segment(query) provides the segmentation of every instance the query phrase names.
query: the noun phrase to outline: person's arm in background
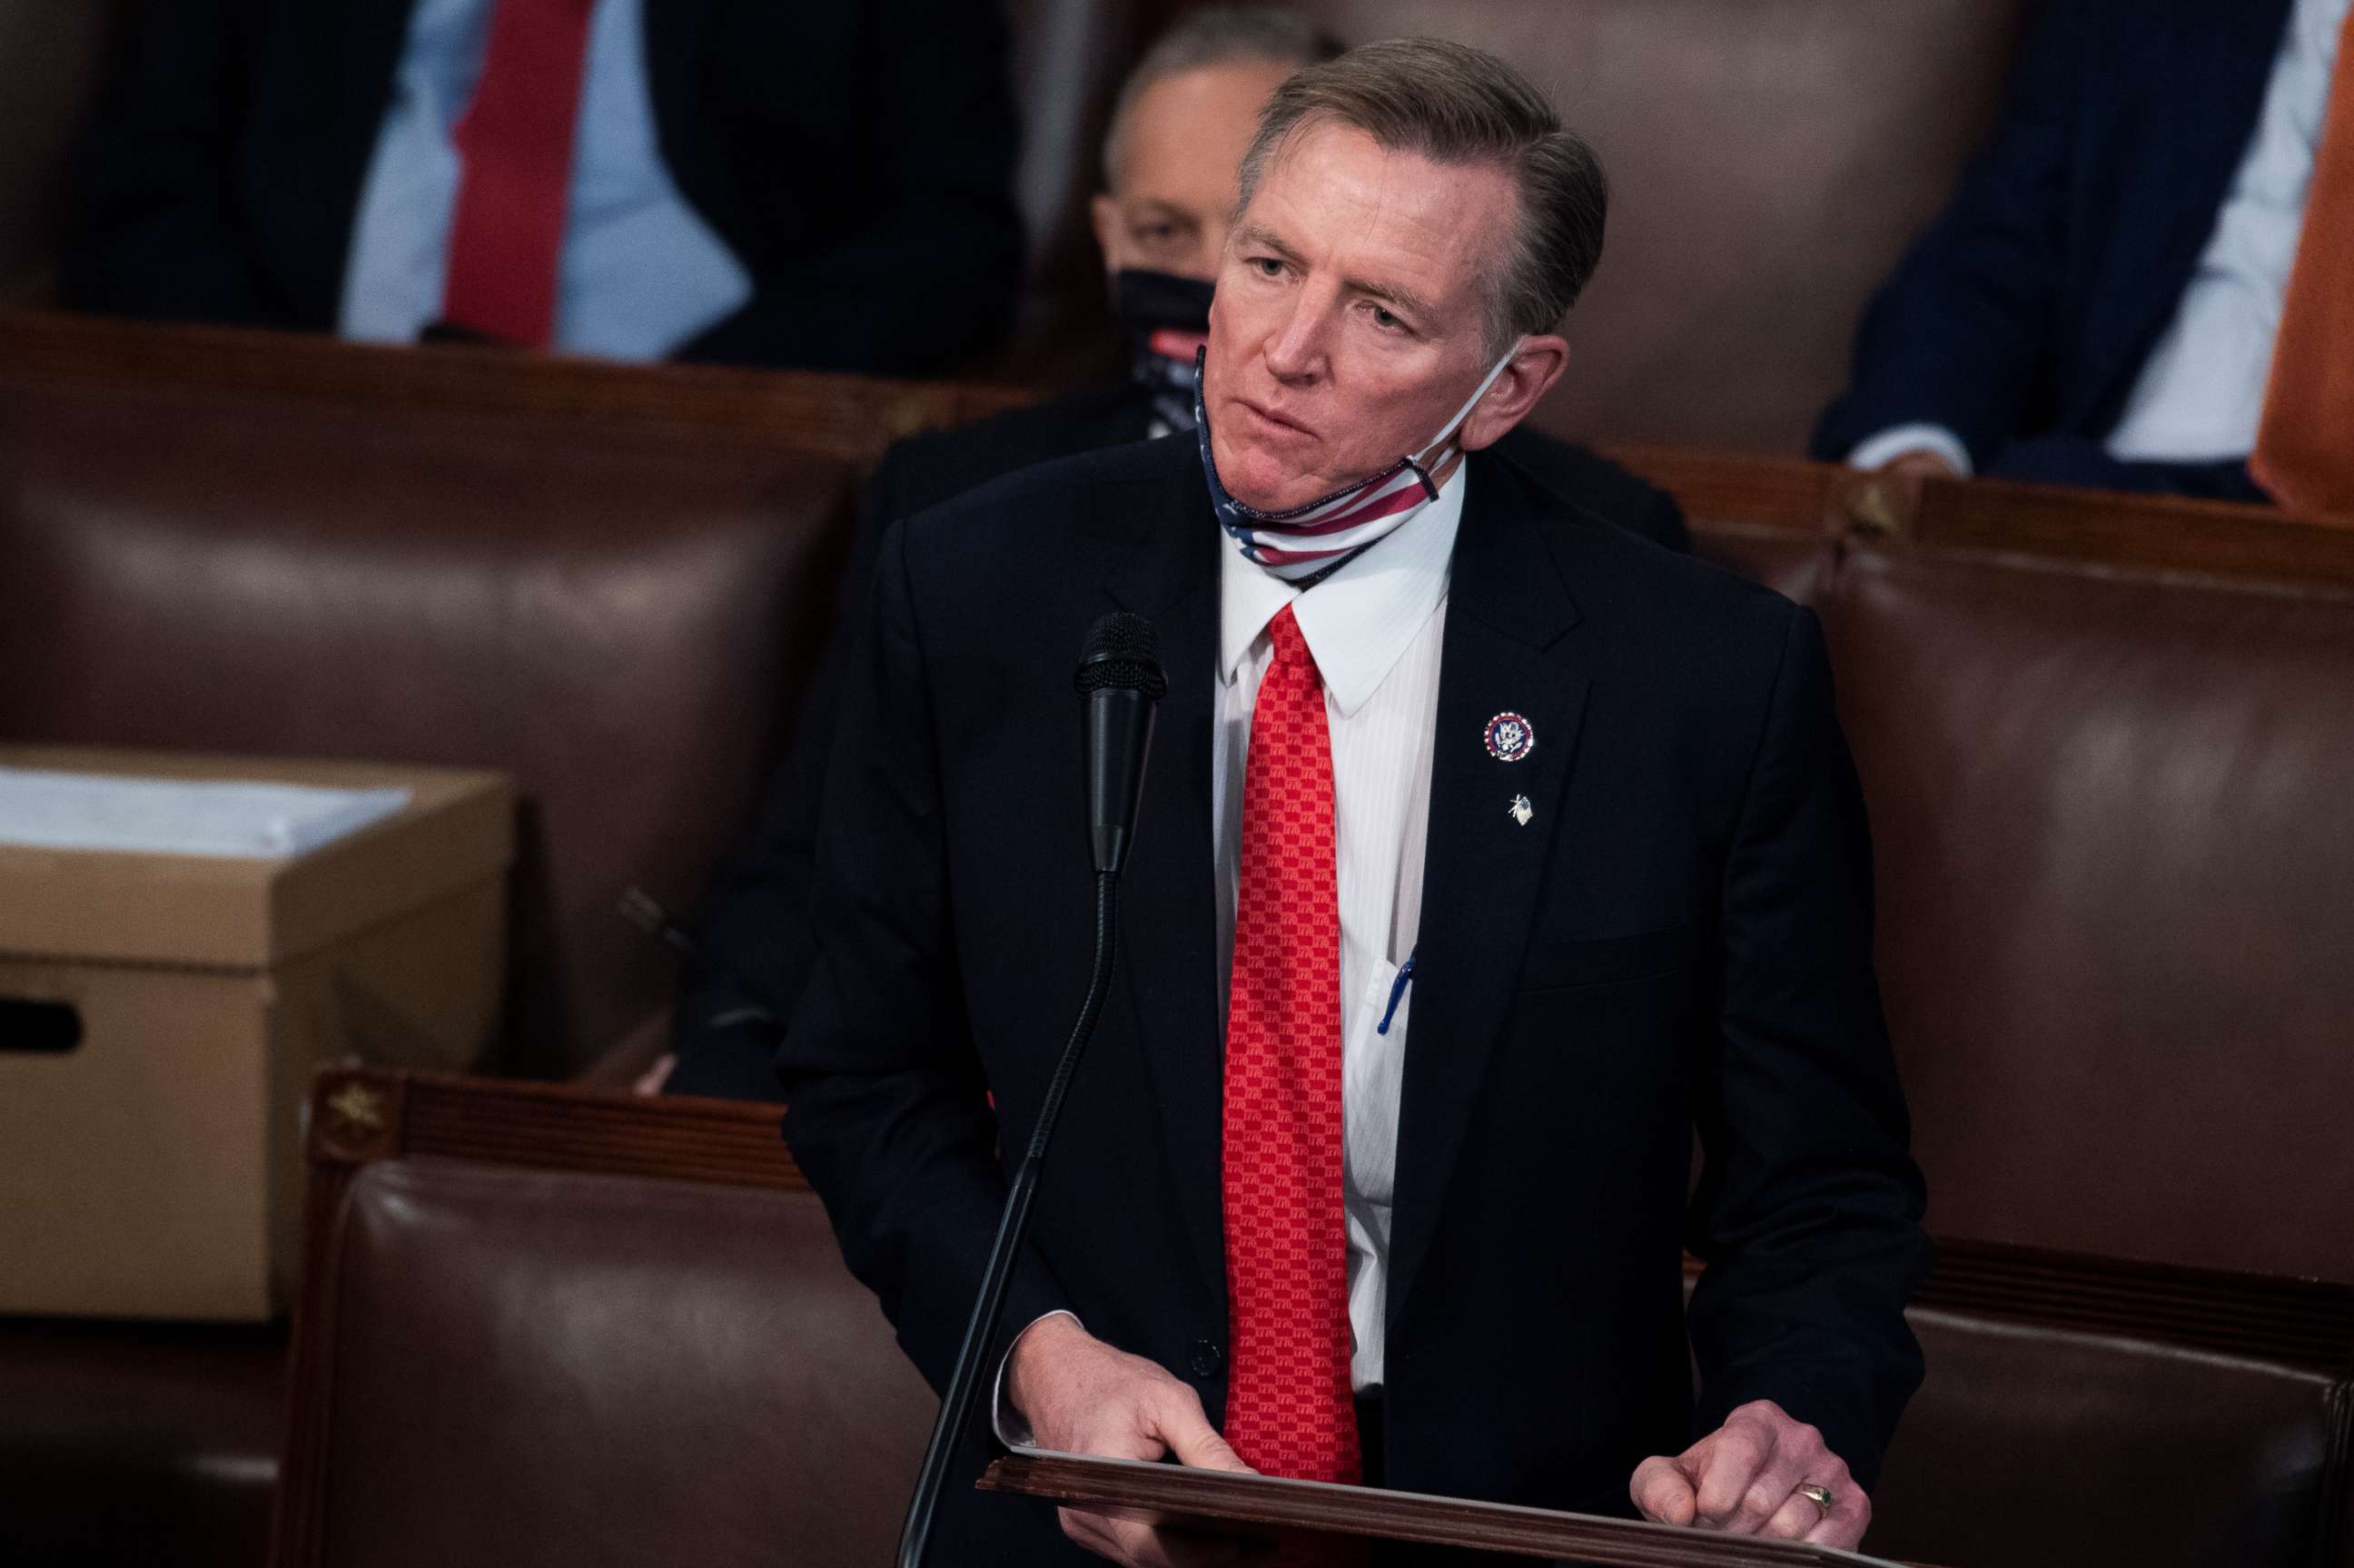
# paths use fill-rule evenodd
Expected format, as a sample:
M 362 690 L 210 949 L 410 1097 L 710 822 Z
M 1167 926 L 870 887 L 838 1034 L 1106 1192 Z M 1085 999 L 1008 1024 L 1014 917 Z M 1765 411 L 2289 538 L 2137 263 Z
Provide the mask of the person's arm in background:
M 873 120 L 889 132 L 875 140 L 878 164 L 868 220 L 848 241 L 807 257 L 789 273 L 756 277 L 753 301 L 683 349 L 681 358 L 897 375 L 944 374 L 1002 346 L 1019 305 L 1023 252 L 1023 223 L 1012 194 L 1019 132 L 1009 84 L 1008 41 L 998 6 L 967 0 L 882 0 L 871 6 Z
M 1650 1459 L 1634 1479 L 1634 1498 L 1651 1516 L 1688 1524 L 1693 1504 L 1721 1528 L 1757 1532 L 1787 1507 L 1781 1524 L 1849 1548 L 1862 1532 L 1885 1446 L 1924 1369 L 1903 1308 L 1928 1266 L 1923 1178 L 1908 1151 L 1909 1127 L 1872 969 L 1872 863 L 1862 799 L 1835 712 L 1829 661 L 1814 613 L 1793 608 L 1724 876 L 1720 1047 L 1702 1076 L 1697 1117 L 1704 1166 L 1691 1205 L 1687 1245 L 1705 1262 L 1688 1319 L 1702 1384 L 1698 1430 L 1708 1435 L 1682 1456 Z M 1837 1503 L 1829 1520 L 1790 1491 L 1808 1480 L 1827 1485 Z
M 885 455 L 864 493 L 837 594 L 839 617 L 805 698 L 787 758 L 775 774 L 760 821 L 750 841 L 717 874 L 693 927 L 699 953 L 682 969 L 673 1035 L 674 1065 L 660 1086 L 664 1092 L 747 1099 L 779 1098 L 774 1057 L 816 959 L 809 916 L 817 825 L 849 665 L 863 632 L 887 525 L 907 513 L 924 444 L 901 443 Z
M 235 217 L 232 188 L 242 118 L 249 102 L 254 18 L 244 0 L 166 0 L 133 8 L 113 76 L 102 91 L 76 161 L 71 195 L 75 211 L 60 263 L 62 302 L 73 309 L 143 318 L 244 324 L 280 324 L 246 235 Z
M 2081 0 L 2042 0 L 2026 35 L 1994 135 L 1968 166 L 1950 204 L 1920 238 L 1869 306 L 1859 331 L 1849 387 L 1821 417 L 1810 447 L 1816 458 L 1877 468 L 1918 452 L 1935 454 L 1963 473 L 1984 465 L 1999 447 L 2017 434 L 2050 350 L 2063 274 L 2067 200 L 2065 182 L 2074 113 L 2089 62 L 2082 40 L 2090 7 Z M 2101 69 L 2128 69 L 2112 60 Z

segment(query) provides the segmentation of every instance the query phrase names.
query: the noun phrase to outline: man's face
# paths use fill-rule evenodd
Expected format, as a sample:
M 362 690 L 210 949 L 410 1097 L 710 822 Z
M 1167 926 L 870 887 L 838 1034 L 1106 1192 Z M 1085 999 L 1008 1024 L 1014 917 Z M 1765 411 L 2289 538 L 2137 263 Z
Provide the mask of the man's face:
M 1412 154 L 1388 152 L 1352 126 L 1310 123 L 1296 132 L 1263 172 L 1250 206 L 1238 218 L 1217 277 L 1204 391 L 1219 475 L 1232 495 L 1268 512 L 1307 503 L 1420 451 L 1474 389 L 1486 369 L 1481 274 L 1508 232 L 1518 198 L 1501 170 L 1440 165 Z
M 1132 104 L 1119 146 L 1119 166 L 1108 171 L 1112 189 L 1094 199 L 1093 222 L 1108 271 L 1140 269 L 1205 280 L 1215 277 L 1235 198 L 1237 169 L 1267 98 L 1295 68 L 1270 61 L 1242 61 L 1203 67 L 1158 80 Z

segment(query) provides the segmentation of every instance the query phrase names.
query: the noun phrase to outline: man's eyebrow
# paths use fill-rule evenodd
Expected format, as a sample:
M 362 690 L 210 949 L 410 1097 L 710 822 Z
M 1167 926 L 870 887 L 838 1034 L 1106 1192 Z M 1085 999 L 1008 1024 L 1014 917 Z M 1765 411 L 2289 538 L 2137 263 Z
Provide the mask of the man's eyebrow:
M 1287 260 L 1297 261 L 1301 259 L 1297 251 L 1267 228 L 1256 224 L 1243 226 L 1235 236 L 1236 243 L 1243 248 L 1258 248 L 1274 251 Z
M 1345 286 L 1353 292 L 1394 305 L 1407 314 L 1427 318 L 1433 314 L 1431 309 L 1416 295 L 1401 286 L 1367 281 L 1348 280 Z

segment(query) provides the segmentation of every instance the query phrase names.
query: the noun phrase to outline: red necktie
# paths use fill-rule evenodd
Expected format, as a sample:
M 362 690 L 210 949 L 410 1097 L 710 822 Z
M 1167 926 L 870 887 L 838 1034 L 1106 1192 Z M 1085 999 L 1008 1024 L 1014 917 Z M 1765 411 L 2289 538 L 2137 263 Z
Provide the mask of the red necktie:
M 1323 687 L 1311 654 L 1288 606 L 1268 626 L 1275 655 L 1257 694 L 1246 760 L 1239 884 L 1224 1078 L 1222 1191 L 1233 1340 L 1225 1436 L 1245 1461 L 1265 1474 L 1354 1483 L 1363 1474 L 1352 1391 L 1343 1183 L 1342 1050 L 1332 768 Z
M 2354 14 L 2349 14 L 2340 37 L 2330 98 L 2318 142 L 2300 243 L 2285 299 L 2256 447 L 2249 466 L 2259 482 L 2286 508 L 2302 513 L 2354 514 Z
M 575 136 L 593 0 L 498 0 L 477 91 L 452 132 L 463 165 L 451 233 L 443 315 L 448 323 L 514 344 L 544 348 L 551 342 Z

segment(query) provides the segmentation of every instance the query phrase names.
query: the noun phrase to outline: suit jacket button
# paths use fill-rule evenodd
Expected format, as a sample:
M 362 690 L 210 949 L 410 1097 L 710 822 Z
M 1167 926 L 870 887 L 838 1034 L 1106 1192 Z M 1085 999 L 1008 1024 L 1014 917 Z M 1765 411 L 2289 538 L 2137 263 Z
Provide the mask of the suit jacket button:
M 1215 1378 L 1222 1372 L 1225 1363 L 1225 1355 L 1220 1346 L 1214 1340 L 1204 1339 L 1196 1340 L 1191 1348 L 1188 1360 L 1189 1368 L 1195 1377 L 1205 1380 Z

